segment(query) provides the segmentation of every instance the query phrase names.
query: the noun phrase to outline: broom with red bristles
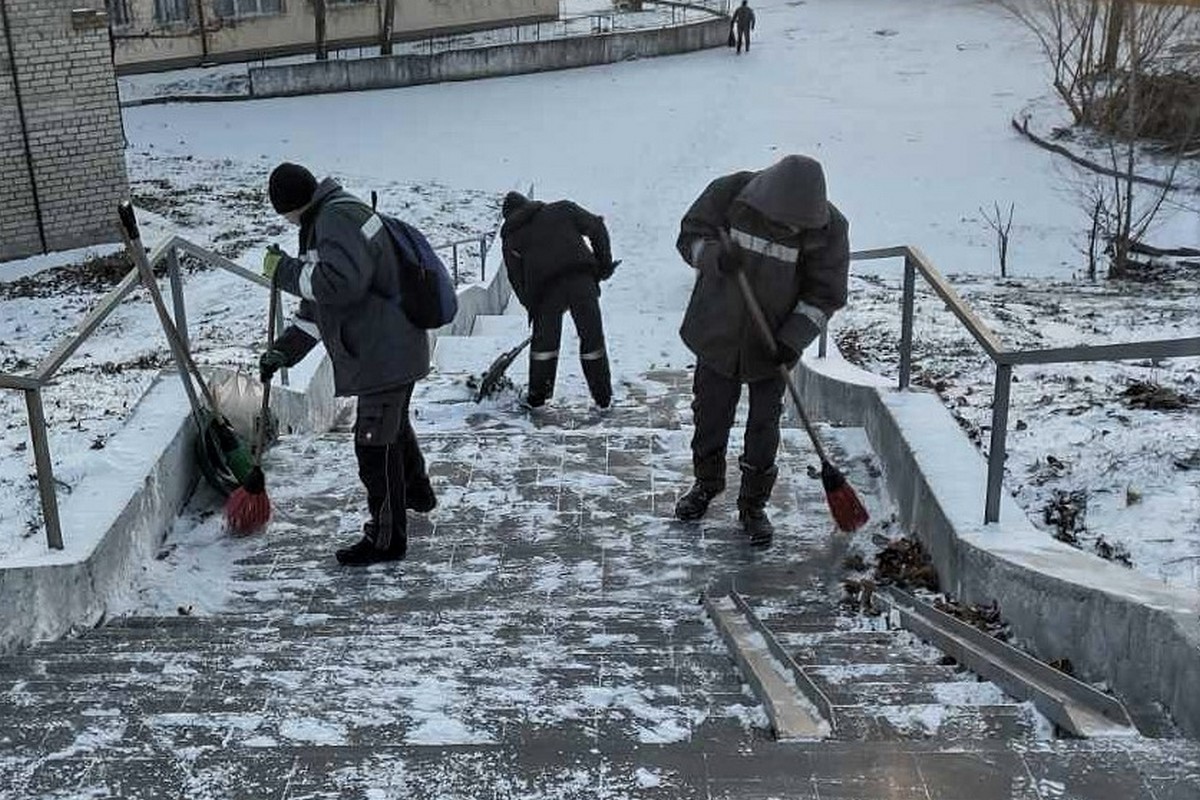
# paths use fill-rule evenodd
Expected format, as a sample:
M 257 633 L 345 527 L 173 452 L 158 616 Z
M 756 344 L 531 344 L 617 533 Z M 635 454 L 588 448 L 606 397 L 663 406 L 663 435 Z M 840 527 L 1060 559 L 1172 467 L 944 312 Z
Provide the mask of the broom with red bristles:
M 837 527 L 844 532 L 852 532 L 862 527 L 869 520 L 869 515 L 856 494 L 843 475 L 830 461 L 803 406 L 798 390 L 787 366 L 780 364 L 778 368 L 787 385 L 799 416 L 821 462 L 821 478 L 828 505 Z M 738 282 L 748 308 L 772 356 L 776 354 L 778 347 L 768 322 L 744 272 L 739 268 L 736 273 Z
M 269 522 L 272 511 L 271 503 L 265 487 L 265 476 L 261 467 L 262 455 L 267 443 L 270 417 L 270 393 L 271 383 L 269 379 L 263 382 L 263 393 L 260 414 L 257 422 L 256 437 L 252 452 L 253 465 L 241 486 L 231 493 L 225 505 L 225 516 L 228 528 L 234 535 L 245 536 L 259 531 Z M 274 345 L 275 325 L 279 299 L 279 289 L 272 280 L 268 317 L 267 350 Z

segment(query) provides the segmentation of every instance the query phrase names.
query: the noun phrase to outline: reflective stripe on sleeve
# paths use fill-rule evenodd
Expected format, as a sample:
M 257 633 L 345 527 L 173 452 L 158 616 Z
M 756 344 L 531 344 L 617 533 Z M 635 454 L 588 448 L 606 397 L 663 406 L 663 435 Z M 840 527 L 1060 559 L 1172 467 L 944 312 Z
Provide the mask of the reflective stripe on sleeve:
M 319 341 L 321 340 L 320 330 L 316 324 L 312 321 L 298 317 L 294 317 L 291 324 L 312 338 Z
M 310 250 L 304 253 L 302 257 L 305 263 L 300 272 L 298 280 L 299 288 L 302 297 L 309 300 L 315 300 L 312 284 L 313 278 L 313 274 L 318 263 L 319 259 L 315 250 Z
M 828 316 L 820 309 L 803 301 L 799 301 L 795 307 L 792 313 L 802 314 L 812 321 L 820 330 L 824 330 L 828 321 Z
M 361 225 L 361 231 L 368 240 L 373 239 L 376 234 L 384 227 L 382 222 L 377 214 L 373 214 Z

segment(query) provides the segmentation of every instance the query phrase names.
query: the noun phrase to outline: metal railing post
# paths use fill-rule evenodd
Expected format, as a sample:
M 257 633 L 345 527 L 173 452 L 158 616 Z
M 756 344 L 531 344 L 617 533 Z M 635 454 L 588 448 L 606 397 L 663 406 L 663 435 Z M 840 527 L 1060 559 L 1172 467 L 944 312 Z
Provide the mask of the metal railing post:
M 818 357 L 823 358 L 827 357 L 828 334 L 827 325 L 823 324 L 821 327 L 818 343 Z
M 61 525 L 47 431 L 40 388 L 25 390 L 25 394 L 31 439 L 33 444 L 38 484 L 43 516 L 46 527 L 47 543 L 50 548 L 59 550 L 63 549 Z
M 915 274 L 916 270 L 911 257 L 906 255 L 904 261 L 904 271 L 902 301 L 902 323 L 900 349 L 899 382 L 899 389 L 904 390 L 909 387 L 911 372 L 913 328 L 914 322 Z
M 486 281 L 486 260 L 488 247 L 487 246 L 487 239 L 486 235 L 481 235 L 479 239 L 480 253 L 480 279 L 481 283 Z
M 167 271 L 170 284 L 174 311 L 174 323 L 180 334 L 185 347 L 190 350 L 190 340 L 187 322 L 186 309 L 179 263 L 178 250 L 172 246 L 167 253 Z
M 998 522 L 1006 451 L 1006 433 L 1008 418 L 1012 369 L 1011 364 L 996 364 L 995 384 L 993 398 L 992 423 L 988 461 L 987 493 L 984 520 L 985 524 Z
M 279 302 L 276 306 L 275 324 L 276 336 L 281 335 L 285 329 L 285 319 L 283 307 L 283 303 Z M 288 368 L 285 367 L 280 370 L 280 384 L 285 387 L 290 385 L 289 372 Z

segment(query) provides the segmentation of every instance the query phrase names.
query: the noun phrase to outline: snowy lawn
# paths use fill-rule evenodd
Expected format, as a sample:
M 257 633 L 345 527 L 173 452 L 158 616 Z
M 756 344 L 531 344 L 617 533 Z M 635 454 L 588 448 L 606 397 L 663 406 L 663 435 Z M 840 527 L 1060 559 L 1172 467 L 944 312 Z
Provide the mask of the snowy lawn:
M 826 165 L 831 197 L 848 216 L 855 249 L 907 243 L 922 248 L 1012 344 L 1043 346 L 1196 335 L 1200 322 L 1195 277 L 1165 286 L 1115 286 L 1078 282 L 1088 218 L 1078 203 L 1075 172 L 1010 129 L 1010 118 L 1047 95 L 1047 73 L 1031 35 L 992 4 L 957 0 L 778 0 L 755 3 L 759 23 L 752 53 L 736 57 L 724 48 L 677 57 L 537 75 L 396 90 L 240 103 L 169 105 L 126 110 L 131 169 L 142 195 L 154 194 L 144 183 L 162 178 L 187 186 L 176 170 L 215 182 L 228 162 L 229 186 L 261 187 L 267 169 L 279 159 L 296 160 L 362 189 L 395 185 L 472 187 L 485 200 L 520 182 L 535 181 L 539 198 L 568 196 L 606 217 L 622 267 L 603 293 L 610 349 L 618 379 L 692 363 L 676 334 L 693 278 L 673 249 L 680 215 L 711 178 L 735 169 L 761 168 L 788 151 L 813 154 Z M 1194 402 L 1174 412 L 1138 409 L 1122 394 L 1131 380 L 1153 381 L 1194 401 L 1195 359 L 1154 365 L 1096 365 L 1017 369 L 1008 470 L 1010 483 L 1032 519 L 1045 527 L 1043 509 L 1056 492 L 1087 492 L 1086 529 L 1073 532 L 1085 548 L 1103 540 L 1127 548 L 1136 569 L 1191 585 L 1200 551 L 1200 472 L 1195 455 L 1200 414 Z M 916 370 L 921 381 L 939 388 L 970 432 L 986 424 L 992 376 L 983 356 L 937 301 L 924 296 L 918 310 Z M 850 306 L 837 321 L 839 342 L 859 361 L 887 373 L 895 368 L 898 331 L 898 265 L 856 265 Z M 210 322 L 210 357 L 245 357 L 261 335 L 262 297 L 232 301 L 227 316 Z M 2 340 L 23 350 L 68 327 L 79 312 L 45 305 L 41 311 L 6 300 Z M 224 197 L 192 213 L 189 203 L 162 214 L 190 214 L 175 223 L 214 237 L 255 206 L 270 221 L 265 205 Z M 1200 218 L 1183 202 L 1168 207 L 1152 241 L 1162 247 L 1200 246 Z M 978 209 L 1015 204 L 1008 281 L 996 280 L 995 238 Z M 4 445 L 8 511 L 27 515 L 29 454 L 13 452 L 21 434 Z M 260 236 L 226 241 L 247 262 L 279 232 L 256 226 Z M 144 302 L 138 308 L 141 330 L 149 323 Z

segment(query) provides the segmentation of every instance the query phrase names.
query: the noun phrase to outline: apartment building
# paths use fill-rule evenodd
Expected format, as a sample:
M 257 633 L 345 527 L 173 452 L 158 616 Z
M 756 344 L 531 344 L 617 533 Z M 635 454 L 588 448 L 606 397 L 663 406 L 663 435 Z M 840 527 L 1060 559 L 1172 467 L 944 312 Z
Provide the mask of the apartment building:
M 321 38 L 329 48 L 379 44 L 390 27 L 392 41 L 432 34 L 463 31 L 557 18 L 559 0 L 106 0 L 118 72 L 125 73 L 315 51 Z

